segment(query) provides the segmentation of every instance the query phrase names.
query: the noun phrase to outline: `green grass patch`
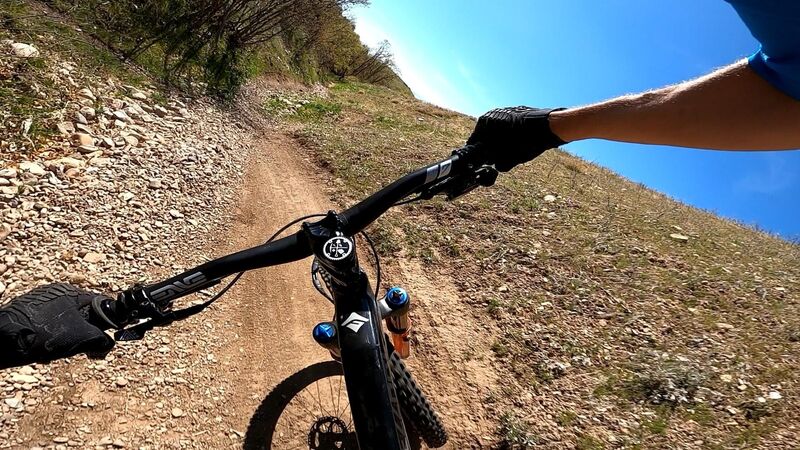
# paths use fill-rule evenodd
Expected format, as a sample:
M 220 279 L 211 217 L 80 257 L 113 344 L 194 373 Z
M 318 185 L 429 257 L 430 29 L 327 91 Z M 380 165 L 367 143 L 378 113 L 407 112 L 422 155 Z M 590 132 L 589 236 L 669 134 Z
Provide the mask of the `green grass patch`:
M 604 444 L 599 440 L 591 435 L 585 434 L 581 434 L 578 438 L 576 444 L 576 449 L 581 450 L 602 450 L 606 448 Z
M 294 116 L 302 121 L 311 122 L 315 122 L 334 117 L 338 115 L 342 110 L 341 104 L 319 100 L 318 100 L 316 101 L 312 101 L 303 105 L 295 112 Z
M 570 411 L 563 411 L 556 419 L 558 424 L 564 427 L 568 427 L 574 424 L 578 417 L 577 413 Z

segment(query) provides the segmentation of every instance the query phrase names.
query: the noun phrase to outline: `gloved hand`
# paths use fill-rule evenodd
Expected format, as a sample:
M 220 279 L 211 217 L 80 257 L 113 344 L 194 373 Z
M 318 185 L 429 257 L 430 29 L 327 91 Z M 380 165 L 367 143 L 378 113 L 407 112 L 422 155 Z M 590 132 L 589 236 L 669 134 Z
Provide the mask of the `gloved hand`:
M 502 172 L 506 172 L 515 166 L 529 161 L 538 156 L 546 150 L 557 147 L 566 143 L 553 133 L 549 124 L 549 114 L 553 111 L 565 109 L 542 109 L 520 106 L 491 110 L 480 117 L 472 134 L 466 144 L 481 144 L 487 154 L 490 164 L 494 164 L 496 169 Z
M 100 294 L 84 291 L 68 284 L 52 284 L 38 287 L 14 299 L 0 309 L 0 368 L 7 368 L 36 362 L 41 363 L 82 353 L 105 354 L 114 346 L 114 340 L 99 328 L 89 322 L 91 311 L 91 302 L 96 297 L 105 297 Z

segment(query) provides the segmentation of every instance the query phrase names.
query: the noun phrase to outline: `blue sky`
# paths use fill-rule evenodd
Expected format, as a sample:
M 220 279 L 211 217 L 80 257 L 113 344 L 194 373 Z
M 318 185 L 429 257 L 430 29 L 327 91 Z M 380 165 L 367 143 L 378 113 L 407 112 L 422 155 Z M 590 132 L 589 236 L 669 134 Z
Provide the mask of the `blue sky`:
M 721 0 L 550 0 L 500 0 L 492 2 L 467 0 L 372 0 L 371 6 L 355 8 L 351 12 L 363 41 L 371 46 L 384 39 L 390 41 L 401 75 L 420 99 L 475 116 L 493 107 L 519 105 L 546 107 L 581 105 L 624 94 L 650 89 L 690 79 L 752 54 L 758 45 L 730 5 Z M 788 237 L 800 238 L 800 152 L 716 152 L 589 140 L 568 144 L 565 149 L 685 202 Z

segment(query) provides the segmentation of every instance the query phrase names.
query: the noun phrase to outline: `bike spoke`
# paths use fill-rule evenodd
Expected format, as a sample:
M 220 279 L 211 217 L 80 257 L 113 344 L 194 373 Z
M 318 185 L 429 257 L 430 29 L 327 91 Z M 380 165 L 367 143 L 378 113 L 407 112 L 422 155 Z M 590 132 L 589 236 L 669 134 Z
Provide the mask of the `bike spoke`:
M 339 414 L 339 409 L 341 398 L 341 390 L 343 382 L 343 377 L 338 377 L 338 382 L 339 380 L 337 394 L 336 406 L 337 414 Z
M 330 378 L 328 378 L 328 380 L 329 390 L 331 395 L 330 397 L 331 401 L 331 405 L 333 409 L 333 415 L 337 417 L 339 416 L 338 407 L 336 404 L 334 397 L 332 383 Z
M 323 415 L 327 415 L 322 405 L 322 397 L 320 393 L 319 383 L 318 380 L 315 384 L 317 395 L 317 402 L 319 406 L 320 410 L 320 411 Z

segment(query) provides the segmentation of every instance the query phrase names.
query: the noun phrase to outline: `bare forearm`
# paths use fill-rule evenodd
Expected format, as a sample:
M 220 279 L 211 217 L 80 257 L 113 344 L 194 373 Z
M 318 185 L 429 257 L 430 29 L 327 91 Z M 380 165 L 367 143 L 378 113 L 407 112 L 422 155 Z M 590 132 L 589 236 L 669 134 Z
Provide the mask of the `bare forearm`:
M 566 142 L 594 138 L 618 141 L 725 150 L 772 150 L 800 148 L 800 102 L 775 89 L 748 67 L 746 61 L 741 61 L 703 77 L 676 85 L 645 93 L 625 96 L 592 105 L 553 112 L 550 117 L 550 125 L 554 132 Z

